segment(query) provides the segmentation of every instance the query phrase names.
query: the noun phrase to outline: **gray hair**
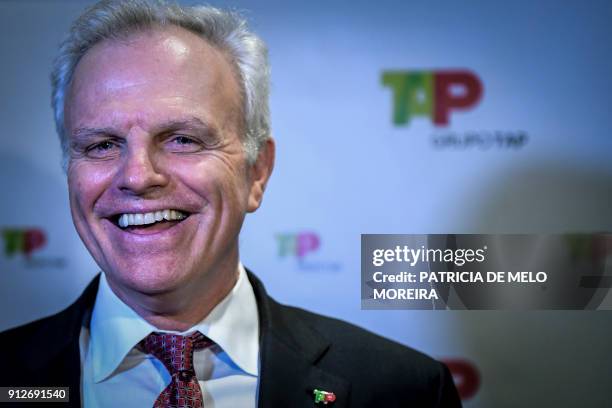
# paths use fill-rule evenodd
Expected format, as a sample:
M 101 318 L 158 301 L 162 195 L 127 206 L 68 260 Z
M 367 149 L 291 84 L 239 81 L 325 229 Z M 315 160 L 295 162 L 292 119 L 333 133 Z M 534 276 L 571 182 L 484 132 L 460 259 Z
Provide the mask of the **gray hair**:
M 270 71 L 267 55 L 267 47 L 259 37 L 249 31 L 246 21 L 237 13 L 206 6 L 184 7 L 177 4 L 168 4 L 160 0 L 103 0 L 86 10 L 73 24 L 66 38 L 61 45 L 53 66 L 51 77 L 52 87 L 52 104 L 57 132 L 62 146 L 64 170 L 67 168 L 70 148 L 64 122 L 65 99 L 76 67 L 81 58 L 96 44 L 108 39 L 119 39 L 133 33 L 156 27 L 174 25 L 185 29 L 196 34 L 221 50 L 228 53 L 236 68 L 242 90 L 242 97 L 245 133 L 243 139 L 243 144 L 247 159 L 251 164 L 256 160 L 259 148 L 270 136 L 270 117 L 268 104 Z

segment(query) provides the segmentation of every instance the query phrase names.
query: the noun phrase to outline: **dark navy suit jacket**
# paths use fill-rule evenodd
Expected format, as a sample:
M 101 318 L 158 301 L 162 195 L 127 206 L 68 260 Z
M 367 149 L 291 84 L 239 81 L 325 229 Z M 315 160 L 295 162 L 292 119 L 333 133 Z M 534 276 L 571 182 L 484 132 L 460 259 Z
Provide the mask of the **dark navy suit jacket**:
M 252 273 L 247 272 L 257 300 L 260 319 L 260 379 L 258 393 L 258 407 L 280 407 L 284 408 L 303 407 L 416 407 L 461 407 L 460 400 L 447 367 L 423 354 L 340 320 L 325 317 L 297 308 L 281 305 L 268 296 L 262 284 Z M 99 278 L 95 278 L 73 304 L 60 313 L 5 332 L 0 335 L 0 386 L 70 386 L 70 406 L 80 406 L 81 369 L 79 340 L 82 324 L 87 321 L 95 300 Z M 314 403 L 313 389 L 329 391 L 336 395 L 336 401 L 327 405 Z

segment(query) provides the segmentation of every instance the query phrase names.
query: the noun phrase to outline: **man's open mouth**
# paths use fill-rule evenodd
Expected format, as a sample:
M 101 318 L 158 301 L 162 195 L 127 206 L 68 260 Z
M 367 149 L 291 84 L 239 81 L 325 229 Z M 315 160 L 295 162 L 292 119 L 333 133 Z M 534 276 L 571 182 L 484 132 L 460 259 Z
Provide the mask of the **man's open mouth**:
M 163 226 L 168 227 L 186 219 L 190 214 L 182 211 L 171 209 L 165 209 L 165 210 L 143 213 L 125 213 L 115 215 L 112 219 L 117 226 L 123 229 L 150 228 L 157 226 Z

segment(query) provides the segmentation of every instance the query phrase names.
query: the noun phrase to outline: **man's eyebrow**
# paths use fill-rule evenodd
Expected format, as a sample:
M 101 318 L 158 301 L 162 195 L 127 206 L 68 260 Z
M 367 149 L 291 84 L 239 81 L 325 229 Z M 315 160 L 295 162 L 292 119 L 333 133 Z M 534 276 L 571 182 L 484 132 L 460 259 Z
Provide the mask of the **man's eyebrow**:
M 90 127 L 82 127 L 75 129 L 72 133 L 72 139 L 85 139 L 96 136 L 105 135 L 117 135 L 117 131 L 115 129 L 107 127 L 100 128 Z
M 219 133 L 216 127 L 210 124 L 203 121 L 196 117 L 191 117 L 183 119 L 170 120 L 157 125 L 154 128 L 154 134 L 164 133 L 184 129 L 192 129 L 202 131 L 206 136 L 215 137 L 219 135 Z
M 152 130 L 153 134 L 165 133 L 182 129 L 193 129 L 203 131 L 204 134 L 211 137 L 215 137 L 219 135 L 219 132 L 215 126 L 212 126 L 196 117 L 190 117 L 183 119 L 174 119 L 155 125 Z M 105 135 L 120 136 L 123 132 L 111 127 L 79 127 L 72 132 L 72 139 L 85 139 L 96 136 Z

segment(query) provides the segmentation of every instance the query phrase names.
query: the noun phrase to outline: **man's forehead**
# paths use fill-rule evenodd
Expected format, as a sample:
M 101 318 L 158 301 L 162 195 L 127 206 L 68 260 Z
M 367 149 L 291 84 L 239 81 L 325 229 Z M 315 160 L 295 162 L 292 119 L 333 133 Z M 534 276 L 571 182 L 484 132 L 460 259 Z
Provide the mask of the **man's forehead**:
M 98 116 L 96 111 L 103 102 L 106 108 L 116 106 L 112 115 L 130 115 L 129 109 L 136 109 L 143 112 L 156 109 L 163 105 L 171 112 L 173 106 L 190 105 L 195 111 L 200 103 L 210 104 L 214 94 L 216 103 L 222 103 L 225 111 L 234 111 L 240 118 L 242 110 L 240 86 L 226 54 L 193 33 L 179 27 L 172 26 L 138 32 L 119 39 L 105 40 L 90 49 L 84 56 L 76 68 L 69 96 L 66 101 L 67 119 L 71 116 L 70 111 L 80 111 L 79 117 L 87 119 Z M 138 103 L 129 105 L 120 105 L 127 100 Z M 76 127 L 81 127 L 82 123 L 71 123 Z M 83 111 L 86 105 L 91 112 Z M 185 120 L 177 116 L 176 121 Z M 78 102 L 70 105 L 77 98 Z M 105 120 L 114 119 L 107 116 Z

